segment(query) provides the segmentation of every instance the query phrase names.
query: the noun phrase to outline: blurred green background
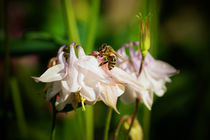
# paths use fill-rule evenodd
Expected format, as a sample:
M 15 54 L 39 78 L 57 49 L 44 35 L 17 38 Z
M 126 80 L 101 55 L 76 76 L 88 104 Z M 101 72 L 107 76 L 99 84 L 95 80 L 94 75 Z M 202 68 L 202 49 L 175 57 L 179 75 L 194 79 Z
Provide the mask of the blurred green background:
M 157 140 L 158 139 L 188 139 L 203 140 L 210 139 L 210 97 L 209 74 L 210 70 L 209 61 L 209 34 L 208 27 L 209 23 L 208 12 L 209 6 L 202 1 L 196 0 L 147 0 L 128 0 L 72 0 L 71 10 L 74 14 L 80 38 L 80 41 L 71 39 L 77 38 L 77 34 L 69 35 L 69 29 L 67 24 L 74 22 L 73 18 L 68 21 L 65 14 L 66 0 L 2 0 L 0 4 L 0 46 L 1 60 L 0 58 L 1 95 L 0 99 L 1 139 L 27 139 L 42 140 L 49 139 L 52 119 L 52 113 L 50 104 L 45 101 L 45 96 L 43 89 L 45 85 L 41 83 L 37 84 L 32 80 L 31 76 L 40 76 L 47 68 L 48 61 L 53 57 L 57 55 L 57 51 L 60 46 L 75 41 L 80 43 L 88 53 L 97 48 L 103 43 L 108 43 L 116 50 L 126 43 L 139 40 L 139 25 L 136 15 L 140 11 L 144 16 L 151 12 L 151 47 L 150 51 L 156 59 L 159 59 L 167 62 L 180 70 L 179 74 L 172 77 L 172 82 L 167 84 L 167 93 L 161 98 L 156 97 L 151 112 L 145 109 L 144 105 L 140 105 L 138 118 L 145 132 L 145 139 Z M 76 114 L 73 112 L 66 114 L 62 114 L 57 117 L 56 132 L 56 139 L 72 140 L 79 139 L 86 139 L 84 128 L 87 124 L 85 122 L 85 113 L 78 109 Z M 94 127 L 94 139 L 103 139 L 103 133 L 107 107 L 100 102 L 95 104 L 93 117 Z M 134 104 L 130 105 L 125 105 L 118 101 L 118 107 L 121 114 L 113 113 L 110 129 L 110 138 L 112 136 L 117 123 L 122 116 L 131 114 L 134 109 Z M 121 130 L 119 140 L 123 134 Z

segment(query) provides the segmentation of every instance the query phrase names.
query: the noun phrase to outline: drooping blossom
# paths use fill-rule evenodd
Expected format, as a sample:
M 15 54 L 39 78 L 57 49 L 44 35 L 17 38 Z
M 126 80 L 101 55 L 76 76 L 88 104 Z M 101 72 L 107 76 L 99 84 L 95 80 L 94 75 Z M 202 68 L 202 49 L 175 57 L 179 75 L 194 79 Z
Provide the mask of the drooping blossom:
M 118 83 L 120 83 L 124 85 L 126 87 L 128 87 L 135 91 L 142 91 L 138 93 L 141 97 L 143 103 L 149 108 L 150 108 L 151 104 L 152 104 L 150 94 L 149 89 L 146 89 L 138 80 L 136 76 L 132 73 L 128 71 L 123 70 L 123 68 L 116 66 L 113 69 L 109 70 L 108 67 L 108 63 L 106 63 L 106 64 L 101 67 L 107 72 L 105 73 L 109 74 L 112 78 L 112 79 Z M 100 64 L 104 59 L 102 58 L 104 57 L 99 56 L 97 58 Z M 92 55 L 97 54 L 93 52 Z M 123 60 L 127 60 L 125 59 L 123 58 Z
M 87 104 L 94 104 L 98 100 L 102 100 L 104 103 L 113 108 L 118 112 L 116 107 L 117 99 L 120 95 L 124 93 L 124 87 L 121 83 L 117 82 L 108 74 L 107 74 L 105 70 L 100 67 L 98 61 L 94 56 L 90 56 L 86 55 L 82 47 L 80 46 L 77 47 L 78 51 L 78 57 L 76 56 L 74 47 L 75 43 L 70 44 L 70 50 L 69 54 L 63 51 L 67 47 L 63 45 L 58 52 L 58 59 L 57 64 L 51 67 L 39 77 L 32 77 L 37 81 L 48 83 L 52 83 L 50 87 L 47 91 L 47 100 L 51 100 L 50 99 L 58 94 L 58 98 L 55 103 L 56 108 L 59 112 L 61 110 L 68 104 L 76 105 L 79 102 L 84 102 Z M 65 58 L 67 55 L 67 59 Z
M 139 44 L 139 42 L 133 42 L 135 43 L 130 42 L 129 44 L 126 44 L 116 52 L 124 58 L 124 60 L 119 59 L 118 62 L 118 66 L 128 73 L 129 73 L 138 79 L 138 81 L 143 87 L 147 89 L 149 93 L 148 96 L 149 96 L 148 101 L 147 107 L 150 109 L 153 101 L 153 93 L 154 93 L 158 96 L 163 96 L 166 91 L 166 88 L 165 83 L 171 81 L 169 77 L 178 72 L 177 71 L 176 69 L 170 65 L 162 61 L 158 60 L 155 60 L 148 52 L 147 54 L 144 61 L 141 73 L 139 76 L 139 71 L 140 69 L 142 56 L 140 50 L 135 51 L 134 46 Z M 121 96 L 121 100 L 125 103 L 128 104 L 132 103 L 138 98 L 141 100 L 145 100 L 143 99 L 145 95 L 144 93 L 143 95 L 141 90 L 138 91 L 129 86 L 126 86 L 126 90 L 124 94 Z M 129 57 L 126 53 L 126 48 L 129 48 Z

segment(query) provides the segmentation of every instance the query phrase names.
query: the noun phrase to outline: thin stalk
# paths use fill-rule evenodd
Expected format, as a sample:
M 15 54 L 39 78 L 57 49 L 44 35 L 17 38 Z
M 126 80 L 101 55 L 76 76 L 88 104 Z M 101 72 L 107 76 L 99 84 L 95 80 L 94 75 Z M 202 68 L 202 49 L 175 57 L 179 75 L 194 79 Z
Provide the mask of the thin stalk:
M 17 79 L 13 77 L 12 79 L 11 77 L 10 84 L 12 92 L 12 95 L 14 106 L 15 111 L 17 119 L 18 127 L 20 132 L 22 136 L 26 137 L 27 133 L 27 128 L 25 119 L 23 109 L 22 103 L 20 95 L 20 92 L 18 86 Z
M 143 126 L 144 130 L 143 128 L 144 136 L 144 140 L 149 140 L 150 126 L 150 118 L 151 114 L 150 110 L 149 110 L 145 107 L 144 106 L 144 111 L 143 122 Z
M 51 129 L 50 140 L 55 140 L 55 134 L 56 128 L 55 130 L 56 122 L 56 114 L 57 112 L 55 106 L 56 97 L 54 97 L 52 103 L 51 102 L 53 111 L 52 125 Z
M 131 123 L 127 132 L 125 139 L 127 140 L 129 136 L 129 134 L 133 125 L 135 119 L 138 111 L 139 100 L 137 97 L 136 101 L 134 113 L 133 112 Z
M 62 0 L 62 8 L 64 12 L 64 17 L 67 23 L 66 26 L 67 24 L 67 28 L 68 40 L 69 42 L 73 42 L 80 43 L 80 39 L 78 30 L 77 25 L 77 24 L 74 13 L 72 1 L 70 0 Z
M 125 115 L 127 116 L 123 116 L 119 121 L 116 127 L 115 132 L 113 136 L 113 140 L 116 140 L 118 136 L 120 128 L 122 124 L 125 120 L 129 118 L 129 116 Z
M 107 117 L 105 129 L 104 134 L 104 140 L 108 140 L 108 136 L 110 124 L 111 120 L 112 112 L 113 109 L 110 107 L 109 106 Z
M 138 78 L 139 77 L 142 71 L 143 66 L 145 57 L 144 56 L 142 52 L 143 46 L 144 42 L 143 44 L 144 40 L 144 28 L 142 18 L 140 14 L 139 16 L 139 21 L 140 27 L 139 42 L 139 50 L 141 50 L 142 58 L 140 62 L 140 66 L 138 74 Z
M 86 41 L 87 41 L 86 46 L 87 51 L 89 54 L 92 50 L 93 51 L 96 34 L 96 31 L 98 20 L 100 5 L 100 0 L 92 0 L 92 5 L 90 15 L 90 17 L 88 25 L 88 29 L 89 29 Z
M 93 132 L 94 128 L 93 123 L 93 106 L 86 105 L 86 140 L 93 140 Z
M 80 139 L 85 140 L 86 138 L 85 139 L 86 135 L 86 131 L 85 128 L 86 130 L 84 121 L 85 117 L 85 114 L 86 110 L 85 112 L 81 110 L 83 109 L 79 108 L 76 110 L 76 119 L 79 125 L 78 128 L 80 131 L 81 132 L 83 133 L 80 133 Z
M 144 62 L 144 58 L 142 57 L 141 61 L 139 62 L 141 62 L 138 75 L 139 77 L 142 71 Z

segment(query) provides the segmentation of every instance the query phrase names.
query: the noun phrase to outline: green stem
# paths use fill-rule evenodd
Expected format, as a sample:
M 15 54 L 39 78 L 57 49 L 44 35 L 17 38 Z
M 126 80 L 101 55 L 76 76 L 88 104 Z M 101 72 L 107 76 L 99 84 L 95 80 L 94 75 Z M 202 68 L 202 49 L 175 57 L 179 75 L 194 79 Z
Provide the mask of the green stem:
M 96 31 L 98 20 L 99 13 L 100 9 L 100 0 L 92 0 L 92 5 L 91 10 L 90 17 L 88 25 L 88 29 L 89 29 L 86 41 L 87 41 L 86 46 L 84 46 L 88 49 L 86 50 L 89 54 L 92 50 L 93 51 L 95 39 Z
M 10 84 L 12 92 L 12 96 L 14 105 L 15 113 L 16 113 L 17 121 L 20 132 L 22 136 L 26 137 L 27 133 L 27 128 L 24 115 L 22 104 L 21 100 L 20 93 L 18 86 L 18 84 L 16 78 L 13 77 L 12 79 L 11 77 Z
M 72 1 L 70 0 L 62 0 L 62 7 L 64 11 L 64 16 L 66 17 L 64 17 L 67 23 L 67 27 L 68 41 L 71 42 L 73 42 L 71 41 L 78 43 L 79 45 L 80 41 L 79 33 L 78 31 L 77 24 L 74 13 Z
M 55 107 L 56 95 L 53 99 L 52 104 L 51 102 L 53 111 L 52 125 L 51 129 L 50 140 L 55 140 L 55 133 L 56 119 L 56 114 L 57 112 Z
M 109 107 L 107 117 L 105 128 L 104 135 L 104 140 L 108 140 L 108 136 L 110 124 L 111 120 L 112 112 L 113 109 Z
M 135 119 L 138 111 L 139 99 L 136 99 L 136 103 L 134 113 L 133 112 L 131 123 L 127 132 L 125 140 L 126 139 L 127 140 L 129 136 L 129 134 L 133 125 Z
M 144 62 L 144 58 L 142 57 L 141 61 L 139 62 L 141 62 L 138 75 L 139 77 L 141 73 L 143 68 Z
M 144 106 L 144 111 L 143 122 L 143 126 L 144 136 L 144 140 L 149 140 L 150 128 L 150 118 L 151 114 L 150 110 L 149 110 L 145 107 Z
M 119 121 L 115 130 L 115 132 L 113 136 L 113 140 L 116 140 L 118 136 L 121 125 L 125 120 L 129 118 L 129 116 L 125 115 L 127 116 L 123 116 Z
M 86 140 L 93 140 L 93 132 L 94 128 L 93 123 L 93 106 L 86 105 Z
M 86 135 L 86 131 L 85 128 L 86 130 L 84 122 L 85 120 L 84 121 L 85 117 L 85 113 L 86 112 L 82 111 L 82 108 L 78 108 L 76 111 L 76 119 L 79 125 L 78 127 L 81 133 L 82 132 L 81 134 L 80 132 L 80 139 L 85 140 L 86 138 L 85 139 Z

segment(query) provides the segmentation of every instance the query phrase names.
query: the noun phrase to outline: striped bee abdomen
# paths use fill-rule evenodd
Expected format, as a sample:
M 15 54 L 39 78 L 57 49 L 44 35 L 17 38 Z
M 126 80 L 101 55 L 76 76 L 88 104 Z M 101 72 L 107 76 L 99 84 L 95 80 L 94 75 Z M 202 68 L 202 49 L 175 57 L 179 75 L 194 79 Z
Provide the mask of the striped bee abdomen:
M 102 44 L 101 48 L 98 50 L 99 54 L 99 56 L 104 58 L 104 61 L 98 65 L 101 66 L 102 66 L 108 63 L 108 69 L 110 70 L 114 68 L 116 64 L 117 60 L 117 57 L 115 52 L 113 48 L 110 46 L 106 44 Z
M 109 70 L 113 69 L 115 67 L 116 63 L 117 60 L 115 55 L 110 55 L 108 58 L 108 62 L 109 60 L 108 65 Z

